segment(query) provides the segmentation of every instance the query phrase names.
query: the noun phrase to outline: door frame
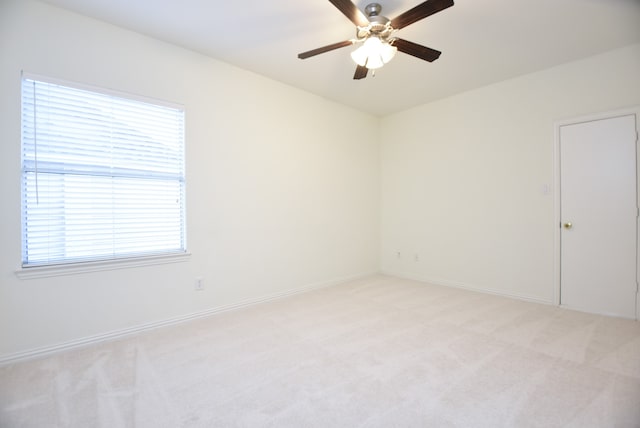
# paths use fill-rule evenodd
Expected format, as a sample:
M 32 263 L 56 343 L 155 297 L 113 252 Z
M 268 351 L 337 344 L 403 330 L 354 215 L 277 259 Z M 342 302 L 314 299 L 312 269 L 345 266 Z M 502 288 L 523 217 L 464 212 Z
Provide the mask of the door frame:
M 559 307 L 561 303 L 561 211 L 560 184 L 560 130 L 562 126 L 613 118 L 622 116 L 635 115 L 636 137 L 636 203 L 640 206 L 640 157 L 639 140 L 638 136 L 640 133 L 640 106 L 637 106 L 628 108 L 559 120 L 554 122 L 553 172 L 554 218 L 554 266 L 553 270 L 554 280 L 554 304 Z M 640 215 L 636 220 L 636 284 L 640 283 Z M 640 292 L 636 291 L 635 319 L 640 321 Z

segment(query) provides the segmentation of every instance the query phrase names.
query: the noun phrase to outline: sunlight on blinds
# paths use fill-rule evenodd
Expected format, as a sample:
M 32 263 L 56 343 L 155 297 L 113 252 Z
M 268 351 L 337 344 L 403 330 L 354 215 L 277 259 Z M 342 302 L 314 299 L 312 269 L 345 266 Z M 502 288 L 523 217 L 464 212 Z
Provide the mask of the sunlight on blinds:
M 185 251 L 184 110 L 23 77 L 22 86 L 22 262 L 24 267 L 105 259 L 123 258 Z

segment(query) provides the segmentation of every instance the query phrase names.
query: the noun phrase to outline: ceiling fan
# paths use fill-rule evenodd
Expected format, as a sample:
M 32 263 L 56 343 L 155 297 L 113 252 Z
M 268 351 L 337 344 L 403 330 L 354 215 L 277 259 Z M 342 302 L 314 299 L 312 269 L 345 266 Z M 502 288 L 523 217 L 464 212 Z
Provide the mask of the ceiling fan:
M 427 0 L 415 7 L 390 20 L 380 14 L 382 7 L 377 3 L 371 3 L 365 7 L 366 17 L 351 0 L 328 0 L 356 25 L 356 38 L 339 42 L 298 54 L 298 58 L 304 59 L 340 48 L 356 44 L 362 45 L 350 55 L 357 65 L 353 79 L 359 80 L 366 77 L 369 69 L 374 71 L 391 60 L 397 51 L 405 53 L 426 61 L 432 62 L 440 56 L 441 52 L 394 36 L 396 31 L 420 20 L 454 5 L 454 0 Z

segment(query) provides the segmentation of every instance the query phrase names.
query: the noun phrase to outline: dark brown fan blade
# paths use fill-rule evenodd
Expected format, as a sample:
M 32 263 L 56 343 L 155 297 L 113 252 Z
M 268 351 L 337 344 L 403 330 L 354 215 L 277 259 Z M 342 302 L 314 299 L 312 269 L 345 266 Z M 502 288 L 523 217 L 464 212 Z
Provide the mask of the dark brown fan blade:
M 363 27 L 367 26 L 369 22 L 365 15 L 363 14 L 351 0 L 328 0 L 338 9 L 350 20 L 357 26 Z
M 355 72 L 353 79 L 357 80 L 365 78 L 367 76 L 368 70 L 369 69 L 364 66 L 362 66 L 358 65 Z
M 406 40 L 402 39 L 396 39 L 393 43 L 394 47 L 395 45 L 399 51 L 427 61 L 432 62 L 439 58 L 441 52 Z
M 312 50 L 298 54 L 298 58 L 304 59 L 323 53 L 340 48 L 352 45 L 353 41 L 347 40 L 345 41 L 339 42 Z
M 454 0 L 428 0 L 405 12 L 391 20 L 391 26 L 395 29 L 400 29 L 420 20 L 454 5 Z

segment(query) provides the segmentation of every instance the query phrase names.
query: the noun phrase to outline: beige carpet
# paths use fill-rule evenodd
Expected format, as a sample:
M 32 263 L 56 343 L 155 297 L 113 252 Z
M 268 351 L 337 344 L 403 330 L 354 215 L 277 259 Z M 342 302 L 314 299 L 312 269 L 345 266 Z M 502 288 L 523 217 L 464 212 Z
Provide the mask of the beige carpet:
M 170 327 L 129 338 L 0 368 L 0 427 L 493 427 L 640 427 L 640 322 L 598 316 L 499 297 L 380 276 L 376 276 Z

